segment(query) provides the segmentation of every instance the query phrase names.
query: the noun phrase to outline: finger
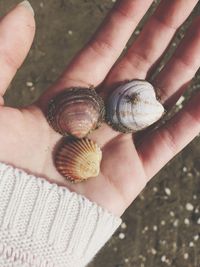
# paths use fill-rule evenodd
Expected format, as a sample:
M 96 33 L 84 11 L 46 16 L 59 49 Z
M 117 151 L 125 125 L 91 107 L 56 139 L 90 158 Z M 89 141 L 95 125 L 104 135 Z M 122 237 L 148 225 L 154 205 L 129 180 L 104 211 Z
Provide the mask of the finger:
M 144 27 L 141 33 L 122 59 L 113 69 L 109 75 L 107 83 L 111 83 L 120 81 L 125 80 L 129 80 L 134 78 L 145 79 L 147 73 L 150 69 L 161 56 L 166 49 L 175 33 L 177 29 L 184 21 L 192 11 L 198 1 L 196 0 L 187 1 L 183 0 L 163 0 L 160 5 L 156 11 Z
M 176 51 L 174 55 L 164 68 L 156 78 L 153 82 L 158 91 L 159 97 L 161 100 L 168 108 L 175 103 L 187 87 L 188 83 L 194 76 L 200 65 L 200 18 L 197 18 L 195 22 L 191 26 L 188 31 L 188 32 L 183 41 Z
M 149 7 L 153 0 L 147 0 L 143 1 L 139 0 L 126 0 L 118 2 L 108 16 L 103 24 L 86 47 L 82 49 L 78 55 L 74 59 L 63 74 L 62 76 L 56 84 L 51 92 L 56 92 L 65 87 L 76 86 L 96 86 L 102 82 L 106 76 L 108 72 L 122 52 L 128 40 L 132 34 L 135 28 Z
M 34 37 L 35 29 L 35 23 L 33 14 L 33 10 L 30 5 L 28 1 L 24 1 L 18 5 L 4 17 L 0 20 L 0 65 L 2 66 L 0 70 L 0 95 L 2 96 L 5 92 L 14 76 L 16 72 L 23 62 L 31 46 Z
M 199 95 L 195 95 L 186 106 L 161 128 L 156 130 L 152 133 L 146 138 L 144 138 L 142 143 L 138 148 L 138 152 L 145 168 L 147 176 L 149 179 L 155 175 L 162 167 L 178 153 L 190 142 L 199 134 L 200 130 L 200 104 L 199 106 L 200 98 L 200 93 L 197 94 Z

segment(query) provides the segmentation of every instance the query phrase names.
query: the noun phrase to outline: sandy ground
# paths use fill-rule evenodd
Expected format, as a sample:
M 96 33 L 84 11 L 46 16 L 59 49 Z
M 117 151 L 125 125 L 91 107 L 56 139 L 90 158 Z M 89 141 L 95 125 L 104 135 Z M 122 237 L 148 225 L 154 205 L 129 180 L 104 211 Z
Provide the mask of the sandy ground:
M 167 266 L 180 267 L 200 267 L 200 162 L 199 158 L 200 152 L 200 139 L 196 138 L 192 143 L 160 172 L 125 213 L 123 217 L 123 223 L 115 235 L 90 265 L 90 267 L 163 267 Z M 7 92 L 6 101 L 8 105 L 20 106 L 32 103 L 58 76 L 75 53 L 84 45 L 100 23 L 113 4 L 112 0 L 31 0 L 36 13 L 37 31 L 36 38 L 28 58 Z M 0 14 L 2 15 L 18 1 L 12 0 L 0 0 Z M 184 26 L 175 39 L 167 57 L 179 41 L 185 30 Z M 200 78 L 198 74 L 191 88 L 191 91 L 198 90 Z M 200 14 L 200 10 L 198 6 L 194 12 Z

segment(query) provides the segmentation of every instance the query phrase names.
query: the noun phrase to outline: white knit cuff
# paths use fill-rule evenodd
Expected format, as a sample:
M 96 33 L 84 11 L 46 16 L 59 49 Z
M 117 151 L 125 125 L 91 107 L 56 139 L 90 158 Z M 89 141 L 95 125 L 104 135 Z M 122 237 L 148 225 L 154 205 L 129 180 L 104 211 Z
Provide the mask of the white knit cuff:
M 75 193 L 71 192 L 66 188 L 52 184 L 43 179 L 28 174 L 23 171 L 4 164 L 0 162 L 0 266 L 7 267 L 16 266 L 47 267 L 74 267 L 85 266 L 112 235 L 121 223 L 121 219 L 113 215 L 84 197 Z

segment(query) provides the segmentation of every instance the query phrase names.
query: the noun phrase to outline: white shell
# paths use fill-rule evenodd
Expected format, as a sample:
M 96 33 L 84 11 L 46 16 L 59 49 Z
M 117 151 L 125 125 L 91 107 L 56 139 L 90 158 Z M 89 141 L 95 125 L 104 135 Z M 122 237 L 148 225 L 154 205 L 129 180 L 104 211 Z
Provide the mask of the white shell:
M 111 95 L 108 100 L 107 107 L 107 120 L 113 127 L 115 129 L 122 132 L 135 132 L 144 129 L 154 123 L 160 119 L 164 112 L 164 108 L 160 102 L 156 98 L 155 90 L 151 84 L 146 81 L 138 80 L 134 80 L 129 82 L 118 87 Z

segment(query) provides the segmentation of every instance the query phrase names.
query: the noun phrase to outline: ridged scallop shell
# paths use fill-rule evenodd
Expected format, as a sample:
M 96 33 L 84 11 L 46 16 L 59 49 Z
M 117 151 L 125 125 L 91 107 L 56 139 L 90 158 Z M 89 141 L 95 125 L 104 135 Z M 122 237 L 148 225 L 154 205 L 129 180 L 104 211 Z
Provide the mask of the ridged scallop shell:
M 99 127 L 104 118 L 105 112 L 103 100 L 97 94 L 94 89 L 82 88 L 71 88 L 66 90 L 62 92 L 50 101 L 47 114 L 47 118 L 51 126 L 58 132 L 64 136 L 71 135 L 77 138 L 83 138 L 93 130 Z
M 146 81 L 138 80 L 133 80 L 116 88 L 109 98 L 107 104 L 106 110 L 107 114 L 106 113 L 107 122 L 116 130 L 125 133 L 137 132 L 138 131 L 144 129 L 159 120 L 162 116 L 164 112 L 164 108 L 160 102 L 156 98 L 155 90 L 151 84 Z
M 67 178 L 69 180 L 73 182 L 80 182 L 88 179 L 89 178 L 98 176 L 100 169 L 100 165 L 102 157 L 102 153 L 101 150 L 96 143 L 88 139 L 84 138 L 85 139 L 67 140 L 58 150 L 55 157 L 55 163 L 56 167 L 60 174 Z

